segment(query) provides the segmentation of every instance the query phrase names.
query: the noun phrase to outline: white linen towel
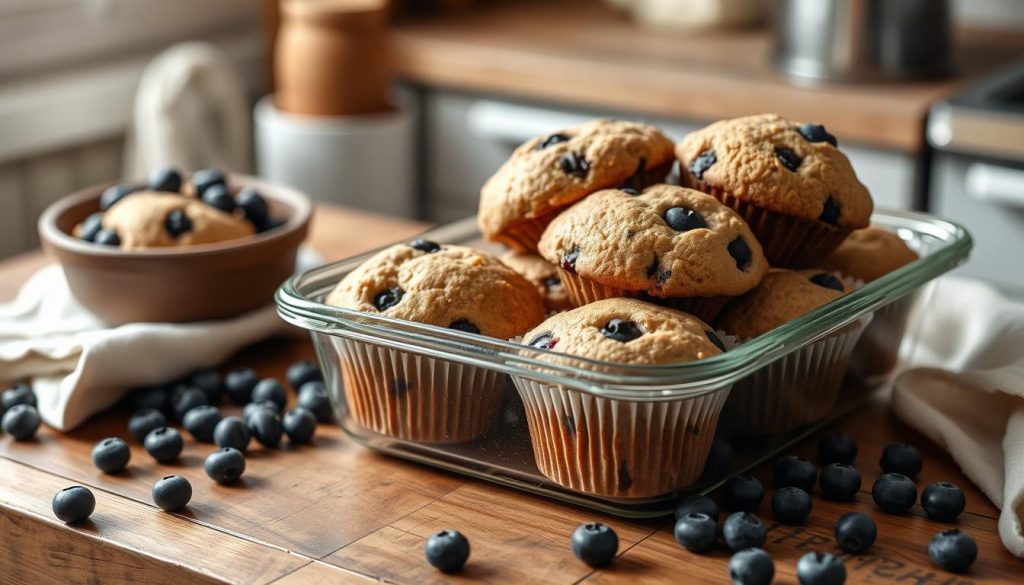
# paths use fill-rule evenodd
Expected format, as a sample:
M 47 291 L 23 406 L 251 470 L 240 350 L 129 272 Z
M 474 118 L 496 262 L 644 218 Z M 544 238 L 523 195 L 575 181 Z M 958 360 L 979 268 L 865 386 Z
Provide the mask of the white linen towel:
M 892 408 L 901 419 L 947 449 L 964 472 L 1001 511 L 998 526 L 1002 542 L 1013 555 L 1024 557 L 1024 360 L 1024 305 L 1010 301 L 988 286 L 974 281 L 945 277 L 937 283 L 930 302 L 924 308 L 913 354 L 907 357 L 912 369 L 905 371 L 893 383 Z

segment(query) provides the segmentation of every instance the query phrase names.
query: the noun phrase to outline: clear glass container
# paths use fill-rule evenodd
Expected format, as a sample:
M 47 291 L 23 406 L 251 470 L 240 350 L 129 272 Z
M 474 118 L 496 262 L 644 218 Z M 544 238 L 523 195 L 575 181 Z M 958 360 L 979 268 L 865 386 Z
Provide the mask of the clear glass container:
M 857 342 L 876 314 L 892 319 L 893 311 L 879 311 L 895 303 L 928 303 L 927 283 L 965 260 L 973 243 L 963 227 L 922 213 L 876 210 L 871 223 L 898 234 L 921 258 L 772 331 L 706 360 L 671 365 L 639 366 L 589 360 L 453 330 L 325 305 L 321 301 L 348 272 L 368 258 L 372 252 L 317 268 L 291 278 L 276 292 L 278 311 L 285 320 L 310 332 L 340 426 L 357 442 L 384 453 L 623 516 L 640 517 L 669 514 L 679 496 L 710 490 L 727 477 L 760 463 L 863 401 L 884 378 L 874 369 L 870 380 L 841 379 L 847 364 L 864 350 Z M 424 239 L 501 252 L 481 239 L 473 217 L 425 232 Z M 763 434 L 752 440 L 742 425 L 717 424 L 723 408 L 764 422 Z M 811 405 L 799 394 L 801 386 L 812 391 L 834 386 L 826 401 Z M 900 310 L 897 317 L 911 322 L 883 326 L 901 332 L 914 330 L 917 311 Z M 777 412 L 776 404 L 788 401 L 790 410 Z

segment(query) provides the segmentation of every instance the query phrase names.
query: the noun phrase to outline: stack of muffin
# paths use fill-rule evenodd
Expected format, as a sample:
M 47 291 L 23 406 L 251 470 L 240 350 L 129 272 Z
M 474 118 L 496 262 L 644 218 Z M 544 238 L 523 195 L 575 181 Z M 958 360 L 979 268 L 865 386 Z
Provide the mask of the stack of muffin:
M 758 336 L 848 293 L 852 279 L 870 280 L 855 268 L 878 269 L 876 245 L 840 247 L 851 233 L 868 228 L 873 202 L 833 137 L 820 125 L 792 123 L 773 114 L 720 121 L 688 135 L 677 146 L 652 125 L 602 119 L 531 140 L 520 146 L 482 189 L 478 222 L 485 237 L 512 249 L 501 262 L 478 250 L 419 241 L 385 250 L 345 277 L 328 299 L 331 304 L 504 339 L 522 336 L 522 343 L 537 349 L 618 363 L 654 365 L 713 358 L 727 349 L 716 329 L 742 341 Z M 539 471 L 561 485 L 603 496 L 630 498 L 657 496 L 692 482 L 699 476 L 727 393 L 674 402 L 646 403 L 607 399 L 526 379 L 513 379 L 524 403 Z M 374 431 L 413 440 L 466 441 L 480 437 L 493 420 L 479 414 L 480 404 L 495 404 L 493 382 L 465 383 L 457 398 L 443 388 L 453 376 L 467 376 L 468 365 L 441 377 L 395 356 L 363 357 L 343 368 L 347 398 L 358 421 Z M 678 159 L 681 186 L 664 182 Z M 896 246 L 887 232 L 871 229 L 864 241 L 881 238 Z M 426 433 L 414 429 L 428 419 L 446 421 Z M 779 431 L 770 420 L 763 430 Z

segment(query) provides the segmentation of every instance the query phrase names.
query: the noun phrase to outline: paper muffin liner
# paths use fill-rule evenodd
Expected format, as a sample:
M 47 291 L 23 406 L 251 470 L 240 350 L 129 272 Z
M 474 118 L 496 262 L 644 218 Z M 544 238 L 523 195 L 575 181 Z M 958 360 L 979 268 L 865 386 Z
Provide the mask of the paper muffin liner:
M 499 372 L 396 350 L 388 347 L 341 338 L 340 348 L 343 384 L 349 412 L 360 425 L 376 433 L 404 440 L 429 443 L 452 443 L 472 441 L 482 436 L 491 426 L 501 408 L 502 396 Z
M 568 271 L 559 267 L 560 276 L 570 299 L 574 306 L 578 307 L 601 300 L 613 298 L 635 298 L 682 311 L 693 315 L 706 322 L 711 322 L 721 311 L 732 298 L 727 296 L 703 297 L 677 297 L 665 298 L 653 296 L 644 291 L 627 290 L 608 286 L 599 283 L 590 278 Z
M 524 404 L 536 464 L 542 474 L 559 485 L 581 492 L 609 498 L 645 498 L 663 495 L 695 482 L 700 476 L 708 455 L 720 413 L 730 391 L 725 388 L 695 398 L 654 402 L 638 402 L 606 398 L 575 390 L 514 376 L 513 381 Z
M 757 370 L 735 384 L 722 413 L 731 427 L 746 433 L 764 434 L 785 433 L 802 426 L 822 420 L 831 414 L 836 407 L 842 386 L 842 381 L 853 349 L 871 319 L 869 314 L 824 337 Z
M 897 300 L 877 310 L 872 321 L 867 327 L 854 349 L 850 361 L 848 373 L 853 377 L 871 386 L 885 380 L 895 369 L 899 358 L 899 352 L 908 323 L 910 313 L 919 295 L 919 290 L 914 290 Z

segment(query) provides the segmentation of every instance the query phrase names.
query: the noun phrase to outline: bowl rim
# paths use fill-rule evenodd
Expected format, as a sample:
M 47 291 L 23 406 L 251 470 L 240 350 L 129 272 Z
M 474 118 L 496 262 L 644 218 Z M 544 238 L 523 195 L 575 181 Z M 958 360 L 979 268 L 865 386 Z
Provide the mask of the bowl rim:
M 148 258 L 194 257 L 217 254 L 257 245 L 266 245 L 292 237 L 307 226 L 312 216 L 314 205 L 309 197 L 297 190 L 286 186 L 272 184 L 254 176 L 236 173 L 226 173 L 230 183 L 234 185 L 254 187 L 264 196 L 289 206 L 295 211 L 282 226 L 257 235 L 218 242 L 184 246 L 176 246 L 126 250 L 116 247 L 100 246 L 80 239 L 61 230 L 56 221 L 70 209 L 92 199 L 98 199 L 106 188 L 119 184 L 146 184 L 142 179 L 118 181 L 93 185 L 64 196 L 49 205 L 38 218 L 37 226 L 42 242 L 65 252 L 95 257 Z

